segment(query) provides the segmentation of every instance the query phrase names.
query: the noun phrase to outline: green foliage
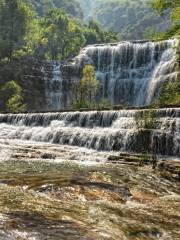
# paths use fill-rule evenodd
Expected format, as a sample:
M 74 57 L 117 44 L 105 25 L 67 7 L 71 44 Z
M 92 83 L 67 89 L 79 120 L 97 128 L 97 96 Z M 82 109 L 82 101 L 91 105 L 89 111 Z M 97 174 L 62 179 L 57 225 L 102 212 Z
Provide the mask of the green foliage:
M 180 35 L 180 7 L 179 0 L 78 0 L 82 8 L 85 13 L 85 19 L 91 18 L 95 18 L 103 27 L 107 28 L 119 33 L 119 39 L 138 39 L 142 38 L 151 39 L 166 39 L 172 36 L 176 35 Z M 153 11 L 154 8 L 157 11 Z
M 118 40 L 117 33 L 114 32 L 109 30 L 109 31 L 104 30 L 99 24 L 98 22 L 92 19 L 88 22 L 90 23 L 85 27 L 83 31 L 85 39 L 86 39 L 86 45 L 94 44 L 98 43 L 102 43 L 117 42 Z
M 82 77 L 79 83 L 75 86 L 73 86 L 73 106 L 76 108 L 92 108 L 96 106 L 96 96 L 99 85 L 99 83 L 97 79 L 96 78 L 94 67 L 91 65 L 85 65 L 82 72 Z
M 102 108 L 112 109 L 112 104 L 109 99 L 104 98 L 102 99 L 101 100 L 96 103 L 98 104 L 96 104 L 98 109 L 104 109 Z
M 81 101 L 79 98 L 76 102 L 75 100 L 72 106 L 74 110 L 75 109 L 94 109 L 99 110 L 108 109 L 112 109 L 112 105 L 110 101 L 107 99 L 102 99 L 99 101 L 94 100 L 88 101 L 89 100 Z
M 8 59 L 10 61 L 14 57 L 25 56 L 29 55 L 38 57 L 38 58 L 62 60 L 75 56 L 84 45 L 103 42 L 110 42 L 117 41 L 117 35 L 110 31 L 103 30 L 98 23 L 94 21 L 90 21 L 89 25 L 85 25 L 70 17 L 76 15 L 76 7 L 80 5 L 73 0 L 69 1 L 63 0 L 49 0 L 45 1 L 29 0 L 0 0 L 0 60 Z M 30 7 L 38 11 L 38 14 L 43 16 L 41 19 Z M 52 10 L 47 11 L 48 7 Z M 62 9 L 66 11 L 65 13 Z
M 20 95 L 13 95 L 8 101 L 6 107 L 7 105 L 7 110 L 11 112 L 24 112 L 26 110 L 26 106 L 23 104 L 22 103 L 22 96 Z
M 112 42 L 117 41 L 117 34 L 110 31 L 106 31 L 102 29 L 98 23 L 93 20 L 89 22 L 89 25 L 78 24 L 78 22 L 71 18 L 63 11 L 59 9 L 53 9 L 48 12 L 42 19 L 36 21 L 37 25 L 37 29 L 34 34 L 31 34 L 36 41 L 28 41 L 32 43 L 37 42 L 36 46 L 34 45 L 36 56 L 47 59 L 55 59 L 64 60 L 71 57 L 75 56 L 84 45 L 97 43 L 108 42 Z M 34 24 L 35 28 L 36 26 L 35 22 Z M 37 30 L 39 26 L 39 32 Z M 37 31 L 39 33 L 36 35 Z
M 0 59 L 7 58 L 10 60 L 18 51 L 25 47 L 26 43 L 25 38 L 29 28 L 29 23 L 30 23 L 33 16 L 33 12 L 29 9 L 23 0 L 0 0 Z
M 58 8 L 65 11 L 68 15 L 74 17 L 79 18 L 83 18 L 83 13 L 80 4 L 75 0 L 28 0 L 29 5 L 34 8 L 34 9 L 38 14 L 38 15 L 42 17 L 43 16 L 50 10 L 54 8 Z
M 179 36 L 180 34 L 180 5 L 179 0 L 152 0 L 151 4 L 152 4 L 153 9 L 156 10 L 159 15 L 164 15 L 166 10 L 170 11 L 170 19 L 172 23 L 168 31 L 164 32 L 163 37 L 164 38 L 168 38 L 174 36 Z
M 144 34 L 147 30 L 149 28 L 153 26 L 155 31 L 166 30 L 168 26 L 168 17 L 164 15 L 165 16 L 158 16 L 152 9 L 149 3 L 149 0 L 97 0 L 92 2 L 92 11 L 89 16 L 92 16 L 104 27 L 112 30 L 119 33 L 120 39 L 126 39 L 124 40 L 131 39 L 129 40 L 136 39 L 141 39 L 145 37 Z
M 80 81 L 80 92 L 81 100 L 84 101 L 88 100 L 90 102 L 95 99 L 97 90 L 99 85 L 99 83 L 96 78 L 95 71 L 94 67 L 91 65 L 85 65 L 85 67 L 83 69 L 82 77 Z
M 85 40 L 81 30 L 78 26 L 76 22 L 67 16 L 63 11 L 58 9 L 54 9 L 54 10 L 49 11 L 46 16 L 42 19 L 41 24 L 41 25 L 44 30 L 43 35 L 43 39 L 47 39 L 44 41 L 46 42 L 44 50 L 45 54 L 45 57 L 51 59 L 60 59 L 62 60 L 67 58 L 77 53 L 84 44 Z
M 156 110 L 155 110 L 149 109 L 151 110 L 139 111 L 136 113 L 135 118 L 136 125 L 138 129 L 154 129 L 156 124 L 157 115 Z
M 22 90 L 20 86 L 14 81 L 9 81 L 11 82 L 8 82 L 3 86 L 0 88 L 0 101 L 1 103 L 0 110 L 6 111 L 17 112 L 24 111 L 26 110 L 26 106 L 23 103 Z
M 180 105 L 180 81 L 178 80 L 179 81 L 165 83 L 162 87 L 161 90 L 160 96 L 157 103 L 159 105 Z

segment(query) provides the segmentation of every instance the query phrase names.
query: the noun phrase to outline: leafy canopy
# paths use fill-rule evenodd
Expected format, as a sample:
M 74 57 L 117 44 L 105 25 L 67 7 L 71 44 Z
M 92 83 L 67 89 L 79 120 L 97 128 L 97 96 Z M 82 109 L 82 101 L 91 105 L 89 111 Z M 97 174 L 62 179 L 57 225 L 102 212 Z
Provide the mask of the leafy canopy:
M 42 26 L 44 30 L 43 34 L 43 38 L 47 40 L 47 43 L 45 47 L 45 54 L 46 58 L 55 59 L 61 59 L 61 60 L 65 59 L 69 57 L 73 54 L 76 54 L 84 43 L 85 41 L 84 37 L 81 30 L 75 21 L 67 16 L 63 11 L 58 9 L 54 9 L 54 10 L 49 11 L 42 20 L 41 22 L 41 26 Z
M 26 110 L 26 107 L 23 103 L 22 90 L 20 86 L 18 85 L 16 81 L 10 81 L 5 84 L 5 85 L 0 88 L 0 97 L 1 107 L 0 105 L 1 110 L 15 112 L 21 112 Z
M 73 93 L 75 100 L 74 104 L 73 104 L 75 108 L 81 108 L 83 107 L 90 108 L 94 106 L 95 106 L 97 90 L 98 90 L 99 84 L 98 80 L 96 79 L 96 75 L 94 67 L 92 65 L 88 64 L 89 65 L 85 65 L 82 71 L 82 76 L 79 83 L 74 86 L 73 89 Z
M 9 60 L 20 50 L 26 46 L 26 35 L 29 29 L 29 24 L 30 24 L 33 17 L 33 13 L 23 0 L 0 0 L 0 58 L 8 58 Z
M 152 0 L 151 4 L 152 4 L 153 9 L 157 11 L 157 13 L 161 15 L 165 14 L 165 10 L 169 10 L 170 12 L 170 19 L 172 24 L 171 25 L 169 30 L 162 35 L 162 37 L 167 38 L 168 38 L 175 35 L 179 36 L 180 34 L 180 4 L 179 0 Z

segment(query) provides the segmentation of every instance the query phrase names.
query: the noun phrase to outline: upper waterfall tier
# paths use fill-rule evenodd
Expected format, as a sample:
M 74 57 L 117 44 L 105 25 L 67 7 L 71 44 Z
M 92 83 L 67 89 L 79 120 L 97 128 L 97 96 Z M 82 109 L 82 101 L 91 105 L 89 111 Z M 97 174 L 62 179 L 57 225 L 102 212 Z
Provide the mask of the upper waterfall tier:
M 100 82 L 100 87 L 99 98 L 108 98 L 111 102 L 111 103 L 116 105 L 122 103 L 131 106 L 136 106 L 149 105 L 158 94 L 161 83 L 175 79 L 177 74 L 175 70 L 176 55 L 175 50 L 176 40 L 167 40 L 169 41 L 153 42 L 120 42 L 119 44 L 99 45 L 95 45 L 89 46 L 83 49 L 78 57 L 75 58 L 73 64 L 75 68 L 82 68 L 83 65 L 87 64 L 91 64 L 95 67 L 97 78 Z M 73 75 L 71 77 L 73 81 Z
M 109 99 L 113 105 L 141 106 L 148 105 L 152 103 L 158 95 L 162 84 L 167 81 L 172 81 L 177 78 L 176 65 L 176 46 L 179 40 L 172 39 L 167 41 L 155 42 L 136 41 L 134 42 L 121 42 L 116 44 L 96 45 L 88 46 L 81 50 L 80 54 L 69 62 L 47 61 L 42 64 L 41 75 L 43 76 L 45 89 L 44 94 L 45 98 L 43 110 L 52 111 L 56 111 L 66 109 L 72 106 L 73 98 L 73 92 L 74 86 L 79 82 L 82 75 L 82 70 L 85 64 L 92 64 L 95 68 L 97 79 L 100 81 L 97 100 L 105 99 Z

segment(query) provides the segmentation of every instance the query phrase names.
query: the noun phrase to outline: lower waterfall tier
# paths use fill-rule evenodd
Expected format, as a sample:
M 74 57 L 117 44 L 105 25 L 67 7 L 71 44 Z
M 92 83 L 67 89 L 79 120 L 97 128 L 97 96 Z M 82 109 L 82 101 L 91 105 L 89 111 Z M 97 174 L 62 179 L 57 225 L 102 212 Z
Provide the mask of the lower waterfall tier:
M 38 114 L 34 114 L 0 115 L 0 138 L 7 139 L 15 139 L 39 141 L 48 142 L 65 145 L 70 145 L 108 151 L 124 151 L 141 152 L 151 150 L 151 146 L 153 142 L 156 142 L 156 150 L 158 154 L 176 156 L 180 156 L 180 109 L 161 109 L 159 110 L 154 110 L 156 115 L 153 126 L 145 128 L 139 127 L 139 123 L 143 120 L 136 117 L 140 114 L 149 112 L 149 110 L 140 111 L 130 110 L 115 111 L 93 112 L 56 113 Z

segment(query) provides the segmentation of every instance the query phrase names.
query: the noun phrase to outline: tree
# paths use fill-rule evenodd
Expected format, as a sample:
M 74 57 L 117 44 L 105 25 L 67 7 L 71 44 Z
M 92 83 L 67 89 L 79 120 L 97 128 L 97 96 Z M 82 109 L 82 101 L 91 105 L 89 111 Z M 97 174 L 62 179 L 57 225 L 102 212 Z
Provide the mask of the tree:
M 94 107 L 95 105 L 97 92 L 99 85 L 99 83 L 97 79 L 96 78 L 95 70 L 93 66 L 91 65 L 85 65 L 82 71 L 82 78 L 81 78 L 79 83 L 78 84 L 73 86 L 73 97 L 75 98 L 75 102 L 74 104 L 76 108 L 87 107 Z
M 164 38 L 167 38 L 175 35 L 179 35 L 180 33 L 180 7 L 179 0 L 152 0 L 152 3 L 151 3 L 154 10 L 156 10 L 158 14 L 163 15 L 166 9 L 170 11 L 170 17 L 172 24 L 169 30 L 164 34 Z
M 28 30 L 28 25 L 30 21 L 32 18 L 32 12 L 23 0 L 0 0 L 0 59 L 7 58 L 9 59 L 7 60 L 11 60 L 12 56 L 26 44 L 25 39 L 26 34 Z
M 95 100 L 96 94 L 98 88 L 99 82 L 97 81 L 95 71 L 93 66 L 91 65 L 85 65 L 84 69 L 83 67 L 83 72 L 82 77 L 80 81 L 81 100 L 82 101 L 88 100 L 86 101 L 93 102 L 91 101 Z
M 83 18 L 83 12 L 79 3 L 75 0 L 28 0 L 29 5 L 35 9 L 37 11 L 38 15 L 42 17 L 43 16 L 50 10 L 48 9 L 56 8 L 60 8 L 66 12 L 69 15 L 73 17 L 79 18 Z
M 152 3 L 153 8 L 157 10 L 159 13 L 163 13 L 161 12 L 167 9 L 171 9 L 172 16 L 174 14 L 179 7 L 179 0 L 153 0 Z
M 22 90 L 20 86 L 18 85 L 16 81 L 11 81 L 9 82 L 8 82 L 3 86 L 0 89 L 0 100 L 1 104 L 0 109 L 4 111 L 9 111 L 14 112 L 25 111 L 26 107 L 23 103 Z
M 54 59 L 58 59 L 63 60 L 69 57 L 73 54 L 74 55 L 79 51 L 85 40 L 83 36 L 82 30 L 79 28 L 75 21 L 68 17 L 63 11 L 58 9 L 54 9 L 54 10 L 49 11 L 42 21 L 42 26 L 44 29 L 44 36 L 47 40 L 46 51 L 49 58 Z
M 102 43 L 117 42 L 118 40 L 117 33 L 114 32 L 109 30 L 108 31 L 104 30 L 100 24 L 92 19 L 89 22 L 88 26 L 85 28 L 84 29 L 84 34 L 86 41 L 86 45 L 100 43 Z

